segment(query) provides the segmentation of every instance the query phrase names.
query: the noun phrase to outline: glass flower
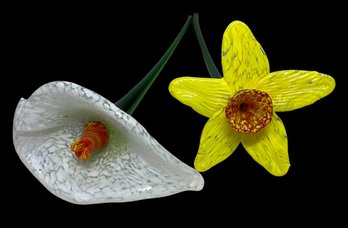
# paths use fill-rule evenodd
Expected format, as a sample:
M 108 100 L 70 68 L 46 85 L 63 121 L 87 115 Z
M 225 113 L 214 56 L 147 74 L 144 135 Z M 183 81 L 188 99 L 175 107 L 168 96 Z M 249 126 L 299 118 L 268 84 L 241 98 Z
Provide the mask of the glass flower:
M 202 189 L 204 182 L 199 172 L 177 159 L 157 142 L 133 117 L 121 110 L 114 104 L 100 95 L 86 88 L 70 82 L 56 81 L 43 85 L 38 89 L 27 99 L 22 98 L 19 102 L 15 112 L 13 126 L 13 135 L 14 145 L 20 159 L 31 172 L 50 192 L 64 200 L 77 204 L 88 204 L 112 202 L 125 202 L 166 196 L 188 190 L 196 191 Z M 93 142 L 99 141 L 90 156 L 83 159 L 71 150 L 76 146 L 76 141 L 85 137 L 89 137 Z
M 170 94 L 181 102 L 191 107 L 200 114 L 209 118 L 203 130 L 197 155 L 194 162 L 194 166 L 198 171 L 202 172 L 207 170 L 229 157 L 241 143 L 254 160 L 275 176 L 281 176 L 286 174 L 290 166 L 288 151 L 288 141 L 285 127 L 276 112 L 291 111 L 309 105 L 331 93 L 336 85 L 332 77 L 315 71 L 291 70 L 276 71 L 271 73 L 267 56 L 247 25 L 240 21 L 234 21 L 226 29 L 223 35 L 222 46 L 222 60 L 223 78 L 215 78 L 180 77 L 173 80 L 169 86 Z

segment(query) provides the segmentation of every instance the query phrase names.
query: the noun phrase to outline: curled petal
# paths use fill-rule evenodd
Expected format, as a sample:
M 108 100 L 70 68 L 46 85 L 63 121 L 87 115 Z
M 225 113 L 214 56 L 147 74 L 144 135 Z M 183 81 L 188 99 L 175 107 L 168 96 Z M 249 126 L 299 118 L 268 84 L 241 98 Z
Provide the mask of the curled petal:
M 226 106 L 230 97 L 232 93 L 230 89 L 223 78 L 217 79 L 208 78 L 186 77 L 175 78 L 170 84 L 169 87 L 170 94 L 181 102 L 191 107 L 200 114 L 209 118 L 215 113 L 222 108 Z
M 222 48 L 222 65 L 224 78 L 234 91 L 237 91 L 243 89 L 250 89 L 254 88 L 259 79 L 268 74 L 270 71 L 268 59 L 263 49 L 250 30 L 247 25 L 240 21 L 233 21 L 226 29 L 223 35 Z
M 243 145 L 252 158 L 267 170 L 267 171 L 276 176 L 282 176 L 286 174 L 290 166 L 288 154 L 288 143 L 286 131 L 284 126 L 280 118 L 274 113 L 273 119 L 269 125 L 258 133 L 254 135 L 250 135 L 243 137 L 242 142 Z
M 70 82 L 57 81 L 46 84 L 37 90 L 27 99 L 20 99 L 15 113 L 13 127 L 13 137 L 14 145 L 20 159 L 36 178 L 53 194 L 69 202 L 79 204 L 88 204 L 112 202 L 125 202 L 166 196 L 188 190 L 200 190 L 204 185 L 203 179 L 197 171 L 180 161 L 159 144 L 135 119 L 118 108 L 111 102 L 92 91 Z M 89 120 L 97 120 L 103 122 L 109 131 L 110 135 L 108 144 L 87 162 L 75 158 L 70 148 L 71 143 L 80 136 L 83 127 Z
M 289 111 L 309 105 L 326 96 L 332 92 L 335 86 L 335 80 L 331 76 L 314 71 L 292 70 L 285 70 L 281 71 L 273 72 L 263 78 L 259 83 L 257 87 L 261 90 L 267 92 L 271 96 L 275 111 Z
M 202 134 L 200 141 L 200 145 L 198 153 L 195 159 L 194 165 L 197 170 L 201 172 L 205 171 L 216 165 L 224 160 L 232 154 L 240 143 L 241 135 L 231 128 L 228 123 L 226 119 L 224 110 L 222 109 L 209 119 L 204 128 Z

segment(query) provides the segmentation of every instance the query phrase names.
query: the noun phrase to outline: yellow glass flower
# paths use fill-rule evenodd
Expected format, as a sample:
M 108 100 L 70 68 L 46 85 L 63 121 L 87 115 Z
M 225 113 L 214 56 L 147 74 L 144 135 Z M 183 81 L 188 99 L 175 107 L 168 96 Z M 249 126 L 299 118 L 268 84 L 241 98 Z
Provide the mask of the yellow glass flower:
M 209 118 L 202 132 L 198 153 L 195 159 L 194 165 L 197 170 L 202 172 L 207 170 L 229 157 L 241 143 L 254 160 L 275 176 L 282 176 L 286 174 L 290 166 L 288 151 L 288 142 L 285 128 L 281 120 L 275 112 L 291 111 L 311 104 L 332 92 L 335 86 L 335 80 L 328 75 L 314 71 L 294 70 L 284 70 L 270 73 L 269 63 L 266 54 L 248 27 L 242 21 L 234 21 L 226 29 L 223 35 L 222 48 L 222 58 L 223 78 L 211 78 L 181 77 L 173 80 L 169 86 L 169 90 L 173 97 L 192 108 L 199 113 Z

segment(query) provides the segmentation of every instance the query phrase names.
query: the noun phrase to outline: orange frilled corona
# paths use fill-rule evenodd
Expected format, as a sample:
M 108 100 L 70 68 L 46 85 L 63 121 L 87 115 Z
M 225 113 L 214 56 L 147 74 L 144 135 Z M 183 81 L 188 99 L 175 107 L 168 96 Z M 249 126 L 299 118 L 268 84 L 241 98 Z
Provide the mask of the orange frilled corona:
M 272 100 L 268 94 L 264 92 L 254 89 L 245 89 L 237 92 L 231 99 L 225 109 L 226 117 L 231 127 L 240 133 L 245 134 L 254 134 L 256 133 L 269 124 L 272 119 L 273 111 L 273 107 Z
M 109 137 L 109 133 L 105 125 L 99 121 L 90 121 L 84 126 L 83 131 L 81 137 L 72 143 L 70 147 L 76 156 L 78 158 L 85 161 L 90 159 L 91 155 L 92 152 L 105 146 L 108 142 Z

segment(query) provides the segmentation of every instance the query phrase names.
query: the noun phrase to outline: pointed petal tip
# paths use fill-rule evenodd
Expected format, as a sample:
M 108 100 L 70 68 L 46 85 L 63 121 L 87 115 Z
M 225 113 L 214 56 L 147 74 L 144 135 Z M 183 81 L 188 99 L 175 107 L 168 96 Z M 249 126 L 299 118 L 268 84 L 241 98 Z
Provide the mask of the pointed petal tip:
M 285 164 L 281 167 L 273 167 L 275 168 L 271 171 L 269 171 L 271 174 L 277 177 L 281 177 L 286 175 L 288 172 L 290 167 L 290 163 L 286 163 L 288 164 Z
M 328 81 L 328 88 L 329 86 L 328 90 L 328 94 L 329 94 L 334 90 L 336 86 L 336 82 L 334 78 L 333 77 L 329 75 L 324 75 L 327 76 L 329 80 Z
M 243 22 L 239 20 L 235 20 L 231 22 L 230 25 L 233 26 L 234 25 L 238 25 L 239 24 L 247 27 L 247 25 Z
M 196 171 L 200 173 L 208 171 L 208 170 L 214 166 L 211 161 L 207 162 L 207 159 L 204 159 L 204 156 L 200 155 L 198 154 L 200 153 L 198 153 L 194 161 L 194 167 Z
M 171 81 L 168 87 L 168 89 L 170 93 L 174 98 L 175 96 L 176 86 L 178 83 L 178 81 L 182 78 L 175 78 L 175 79 Z
M 203 189 L 204 185 L 204 179 L 201 174 L 200 174 L 198 170 L 194 170 L 194 175 L 193 173 L 192 181 L 189 186 L 189 190 L 195 191 L 199 191 Z
M 212 168 L 214 166 L 218 164 L 219 163 L 214 164 L 209 161 L 205 160 L 200 156 L 197 156 L 194 162 L 194 166 L 195 170 L 199 172 L 200 173 L 205 172 Z

